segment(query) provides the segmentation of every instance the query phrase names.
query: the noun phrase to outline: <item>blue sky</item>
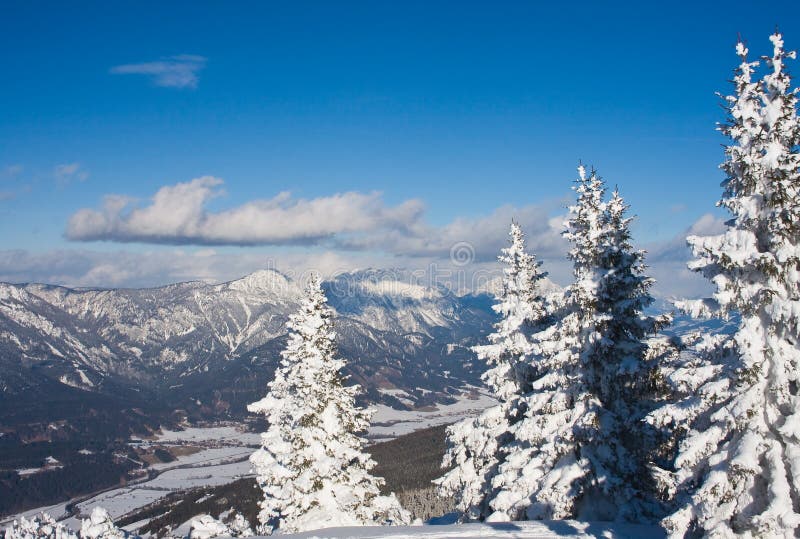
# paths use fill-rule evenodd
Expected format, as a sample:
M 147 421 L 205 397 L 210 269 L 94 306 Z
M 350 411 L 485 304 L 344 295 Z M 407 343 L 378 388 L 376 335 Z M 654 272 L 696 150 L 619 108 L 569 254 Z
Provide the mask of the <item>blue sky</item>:
M 339 265 L 414 264 L 447 255 L 447 243 L 478 232 L 488 237 L 475 239 L 479 255 L 503 244 L 504 236 L 489 225 L 520 213 L 530 220 L 532 243 L 549 232 L 547 220 L 562 213 L 578 160 L 595 165 L 611 185 L 618 185 L 638 216 L 636 239 L 653 250 L 672 242 L 713 208 L 719 192 L 722 137 L 714 133 L 715 122 L 725 119 L 715 92 L 729 90 L 737 32 L 747 40 L 756 56 L 770 51 L 767 37 L 778 23 L 790 48 L 800 46 L 800 21 L 791 2 L 704 2 L 683 5 L 647 2 L 365 2 L 361 3 L 247 2 L 18 2 L 4 2 L 0 19 L 0 119 L 0 278 L 99 285 L 156 284 L 182 278 L 226 278 L 270 260 L 301 265 L 324 255 Z M 272 202 L 289 233 L 267 235 L 244 247 L 233 232 L 211 242 L 203 233 L 179 237 L 155 233 L 68 233 L 71 220 L 84 208 L 100 215 L 107 194 L 132 197 L 128 209 L 145 206 L 159 190 L 205 176 L 222 179 L 208 184 L 203 212 L 223 212 L 292 192 Z M 182 271 L 164 271 L 172 257 L 199 253 L 243 261 L 224 271 L 184 263 Z M 152 270 L 114 274 L 113 259 L 153 256 L 160 257 Z M 324 209 L 335 195 L 348 192 L 362 196 L 344 205 L 345 224 L 327 219 Z M 363 233 L 371 228 L 391 237 L 391 248 Z M 551 258 L 557 249 L 549 243 L 541 248 Z M 422 236 L 443 236 L 432 245 Z M 89 277 L 99 264 L 107 269 Z

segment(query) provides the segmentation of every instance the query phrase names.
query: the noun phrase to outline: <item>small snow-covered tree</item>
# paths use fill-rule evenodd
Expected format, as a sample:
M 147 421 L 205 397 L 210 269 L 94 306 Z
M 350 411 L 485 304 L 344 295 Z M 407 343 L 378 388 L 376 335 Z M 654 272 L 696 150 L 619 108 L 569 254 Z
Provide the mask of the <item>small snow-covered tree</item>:
M 647 411 L 655 353 L 665 353 L 665 345 L 652 346 L 648 341 L 668 319 L 646 316 L 642 311 L 654 301 L 648 291 L 653 281 L 644 275 L 644 253 L 631 247 L 627 206 L 616 191 L 609 202 L 604 201 L 605 185 L 593 171 L 589 176 L 583 167 L 579 167 L 576 204 L 571 208 L 565 236 L 571 241 L 575 281 L 566 291 L 563 303 L 551 313 L 556 322 L 531 338 L 533 345 L 529 361 L 536 372 L 530 390 L 524 397 L 526 416 L 512 427 L 513 441 L 492 485 L 498 490 L 490 505 L 494 511 L 489 520 L 585 518 L 640 520 L 652 510 L 640 476 L 646 465 L 640 426 Z
M 229 538 L 242 538 L 251 537 L 255 535 L 249 523 L 242 514 L 237 512 L 233 516 L 229 518 L 227 523 L 208 514 L 200 515 L 191 520 L 190 529 L 187 539 L 210 539 L 218 537 Z
M 236 512 L 228 522 L 227 525 L 233 537 L 252 537 L 254 534 L 249 521 L 240 513 Z
M 190 531 L 186 539 L 211 539 L 219 537 L 227 538 L 233 536 L 229 527 L 219 520 L 210 515 L 204 514 L 193 518 L 190 524 Z
M 410 518 L 393 496 L 381 496 L 378 489 L 384 481 L 369 474 L 375 463 L 363 450 L 364 440 L 358 435 L 369 426 L 370 411 L 355 405 L 358 386 L 344 386 L 345 379 L 341 372 L 346 362 L 337 357 L 333 324 L 333 312 L 329 307 L 318 276 L 312 276 L 298 313 L 290 317 L 288 342 L 266 397 L 248 406 L 248 411 L 265 414 L 269 424 L 268 430 L 262 435 L 262 447 L 249 458 L 264 494 L 259 517 L 263 534 L 279 528 L 282 532 L 294 532 L 333 526 L 404 523 Z
M 83 519 L 79 536 L 83 539 L 125 539 L 132 536 L 129 533 L 117 527 L 108 513 L 104 508 L 98 506 L 93 509 L 88 519 Z
M 79 539 L 76 533 L 57 521 L 47 513 L 41 513 L 27 520 L 24 516 L 18 520 L 14 520 L 11 525 L 4 530 L 4 539 Z
M 88 519 L 81 520 L 81 530 L 76 533 L 46 513 L 41 513 L 29 519 L 22 517 L 14 522 L 5 530 L 3 535 L 5 539 L 139 539 L 137 536 L 117 527 L 105 509 L 101 507 L 94 507 Z
M 502 289 L 493 308 L 500 316 L 493 333 L 488 336 L 489 344 L 473 347 L 478 357 L 491 367 L 483 374 L 483 380 L 500 403 L 489 408 L 475 418 L 467 418 L 447 428 L 448 447 L 442 466 L 454 468 L 436 481 L 442 496 L 456 498 L 458 508 L 467 520 L 479 520 L 488 516 L 488 502 L 492 496 L 492 481 L 504 456 L 502 449 L 510 440 L 510 427 L 524 416 L 524 409 L 520 407 L 520 396 L 530 389 L 531 373 L 525 358 L 531 347 L 527 336 L 539 330 L 546 319 L 544 299 L 540 291 L 540 282 L 547 274 L 539 270 L 540 262 L 536 261 L 535 256 L 526 252 L 523 231 L 517 223 L 511 223 L 509 245 L 501 250 L 499 261 L 504 264 Z
M 800 127 L 797 114 L 797 90 L 793 90 L 784 62 L 796 55 L 785 51 L 781 34 L 772 34 L 773 55 L 764 59 L 769 70 L 760 81 L 756 74 L 758 63 L 748 61 L 746 47 L 740 42 L 736 49 L 741 61 L 734 78 L 735 94 L 725 98 L 730 120 L 719 129 L 730 139 L 722 167 L 727 176 L 720 205 L 733 215 L 724 234 L 687 238 L 696 258 L 689 266 L 711 280 L 717 287 L 712 299 L 682 303 L 683 308 L 697 316 L 740 317 L 734 336 L 716 335 L 701 338 L 694 356 L 685 355 L 666 372 L 681 398 L 651 415 L 651 422 L 683 436 L 678 447 L 672 488 L 677 491 L 677 510 L 663 521 L 671 536 L 701 535 L 717 537 L 796 537 L 800 527 L 800 395 L 798 391 L 800 368 Z

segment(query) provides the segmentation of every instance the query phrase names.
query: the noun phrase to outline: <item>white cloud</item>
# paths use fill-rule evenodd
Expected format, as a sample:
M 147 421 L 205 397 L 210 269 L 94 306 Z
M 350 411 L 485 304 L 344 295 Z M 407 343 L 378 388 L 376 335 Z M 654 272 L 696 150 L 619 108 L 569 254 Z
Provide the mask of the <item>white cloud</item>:
M 693 235 L 712 235 L 722 233 L 725 228 L 724 219 L 708 213 L 703 215 L 684 231 L 678 234 L 670 240 L 653 245 L 648 250 L 650 253 L 648 260 L 652 262 L 664 260 L 679 260 L 686 261 L 691 257 L 691 253 L 688 247 L 686 237 Z
M 518 207 L 504 204 L 487 215 L 470 218 L 458 218 L 443 226 L 431 226 L 421 219 L 415 220 L 406 227 L 388 230 L 380 234 L 369 234 L 340 238 L 337 242 L 338 247 L 348 249 L 374 249 L 388 251 L 399 255 L 441 258 L 450 256 L 453 246 L 466 243 L 471 251 L 470 256 L 479 262 L 495 260 L 501 248 L 506 245 L 510 223 L 514 218 L 526 232 L 529 247 L 541 258 L 561 257 L 566 250 L 566 243 L 561 236 L 561 223 L 564 219 L 551 217 L 552 211 L 557 208 L 557 203 Z
M 324 273 L 318 266 L 343 271 L 366 267 L 399 267 L 430 270 L 431 264 L 450 274 L 494 272 L 499 250 L 507 244 L 509 223 L 515 218 L 527 233 L 529 248 L 544 260 L 555 281 L 566 283 L 569 278 L 569 266 L 564 256 L 567 246 L 560 234 L 563 217 L 552 215 L 564 209 L 559 201 L 521 207 L 503 206 L 486 215 L 468 218 L 462 217 L 442 226 L 430 225 L 425 218 L 424 206 L 419 200 L 411 199 L 394 206 L 386 206 L 379 193 L 348 192 L 310 199 L 297 199 L 285 192 L 265 200 L 256 200 L 231 208 L 218 211 L 209 211 L 208 202 L 222 194 L 223 180 L 207 176 L 190 181 L 162 187 L 147 202 L 116 194 L 107 196 L 101 209 L 82 209 L 70 216 L 65 233 L 67 238 L 77 241 L 135 242 L 166 245 L 227 246 L 315 246 L 326 250 L 324 255 L 298 254 L 290 250 L 274 255 L 281 267 L 306 265 Z M 216 266 L 218 260 L 231 261 L 229 257 L 209 248 L 196 251 L 188 271 L 166 271 L 184 258 L 180 253 L 155 265 L 147 277 L 130 274 L 130 265 L 143 272 L 149 264 L 121 262 L 119 279 L 128 283 L 165 283 L 180 278 L 217 280 L 232 276 L 229 269 L 204 272 L 202 268 Z M 82 284 L 112 281 L 114 273 L 108 270 L 108 263 L 119 263 L 113 259 L 95 263 L 75 279 Z M 263 266 L 266 257 L 242 254 L 229 266 L 245 273 Z
M 311 199 L 295 199 L 288 192 L 221 211 L 210 211 L 207 204 L 222 193 L 222 179 L 205 177 L 160 188 L 148 202 L 117 195 L 107 196 L 102 209 L 81 209 L 70 218 L 66 232 L 67 238 L 82 241 L 140 242 L 154 244 L 206 246 L 191 253 L 162 249 L 153 254 L 116 253 L 109 254 L 58 255 L 69 262 L 38 261 L 16 275 L 41 275 L 43 280 L 90 286 L 146 286 L 193 279 L 216 281 L 231 279 L 270 265 L 287 272 L 313 270 L 326 275 L 365 267 L 400 268 L 437 273 L 442 280 L 465 279 L 456 288 L 469 288 L 476 278 L 492 278 L 499 268 L 495 258 L 507 241 L 509 224 L 514 217 L 526 232 L 529 249 L 537 255 L 555 282 L 566 286 L 571 280 L 571 265 L 565 256 L 569 245 L 562 239 L 563 201 L 517 207 L 505 205 L 484 216 L 458 218 L 438 227 L 427 222 L 422 202 L 412 199 L 395 206 L 386 206 L 379 194 L 350 192 Z M 686 245 L 687 234 L 715 234 L 724 230 L 724 220 L 708 213 L 670 240 L 647 245 L 649 272 L 657 281 L 654 292 L 660 298 L 693 298 L 708 294 L 711 288 L 708 281 L 685 267 L 692 255 Z M 5 267 L 0 255 L 0 280 L 15 276 L 8 268 L 30 257 L 9 257 Z M 466 244 L 467 265 L 461 265 L 450 260 L 452 246 Z M 316 246 L 302 250 L 274 247 L 269 255 L 255 251 L 264 246 Z M 233 254 L 229 246 L 251 246 Z
M 687 244 L 686 237 L 692 235 L 714 235 L 723 232 L 725 228 L 724 219 L 709 213 L 702 216 L 698 219 L 684 232 L 665 242 L 648 246 L 649 254 L 646 261 L 650 266 L 650 273 L 657 281 L 655 292 L 659 297 L 671 299 L 696 298 L 706 296 L 712 292 L 713 288 L 709 281 L 699 274 L 688 269 L 687 264 L 692 258 L 692 254 Z
M 132 198 L 115 195 L 106 197 L 102 210 L 83 209 L 71 215 L 65 235 L 71 240 L 92 241 L 140 242 L 157 244 L 232 245 L 246 245 L 317 244 L 332 236 L 342 234 L 372 233 L 388 230 L 401 230 L 414 227 L 422 212 L 422 203 L 412 199 L 393 207 L 386 206 L 378 193 L 349 192 L 311 199 L 295 199 L 286 191 L 270 199 L 252 201 L 234 208 L 218 212 L 209 212 L 206 207 L 209 201 L 222 194 L 223 180 L 210 176 L 160 188 L 146 206 L 135 206 Z
M 156 61 L 132 64 L 117 65 L 109 70 L 113 74 L 133 74 L 149 76 L 156 86 L 178 88 L 196 88 L 198 83 L 198 72 L 205 67 L 207 59 L 201 56 L 185 54 L 165 57 Z
M 223 194 L 222 179 L 206 176 L 189 181 L 163 187 L 144 205 L 131 198 L 118 195 L 107 196 L 101 209 L 80 209 L 68 221 L 65 234 L 68 239 L 79 241 L 137 242 L 154 244 L 223 246 L 296 245 L 319 245 L 335 250 L 380 252 L 399 256 L 448 258 L 454 245 L 468 243 L 469 257 L 477 261 L 495 260 L 500 248 L 506 244 L 509 223 L 515 218 L 527 232 L 531 247 L 541 258 L 560 257 L 567 247 L 560 234 L 562 218 L 553 218 L 552 213 L 559 207 L 557 202 L 519 207 L 503 206 L 484 216 L 456 219 L 443 227 L 427 224 L 423 203 L 415 198 L 394 206 L 385 205 L 379 193 L 346 192 L 310 199 L 295 199 L 286 191 L 268 199 L 254 200 L 233 208 L 212 212 L 207 207 L 211 200 Z
M 63 187 L 76 180 L 82 182 L 87 180 L 89 176 L 88 172 L 83 169 L 80 163 L 76 162 L 68 163 L 56 165 L 53 170 L 53 175 L 58 185 Z
M 706 213 L 697 220 L 690 228 L 687 235 L 714 235 L 723 233 L 726 229 L 725 220 L 723 218 Z

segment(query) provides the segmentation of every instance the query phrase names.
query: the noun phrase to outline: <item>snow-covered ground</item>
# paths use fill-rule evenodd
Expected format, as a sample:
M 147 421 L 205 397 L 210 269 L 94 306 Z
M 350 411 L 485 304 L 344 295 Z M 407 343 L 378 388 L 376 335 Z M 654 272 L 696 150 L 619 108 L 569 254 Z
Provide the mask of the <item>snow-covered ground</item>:
M 474 387 L 471 392 L 450 405 L 439 405 L 429 410 L 414 410 L 408 411 L 396 410 L 384 405 L 371 406 L 377 410 L 372 419 L 368 434 L 369 438 L 376 440 L 391 439 L 414 431 L 433 426 L 455 422 L 465 417 L 476 415 L 481 411 L 497 402 L 483 390 Z
M 59 461 L 51 456 L 46 457 L 44 466 L 36 468 L 17 469 L 16 472 L 21 476 L 31 475 L 34 474 L 63 467 Z
M 227 464 L 235 460 L 241 460 L 248 456 L 260 445 L 260 434 L 244 431 L 240 425 L 222 425 L 211 427 L 189 427 L 181 431 L 164 430 L 158 437 L 152 440 L 133 440 L 131 444 L 145 448 L 152 446 L 179 446 L 202 447 L 203 449 L 195 453 L 178 456 L 175 461 L 151 464 L 150 468 L 157 470 L 169 470 L 179 467 L 202 467 L 207 468 Z
M 114 520 L 163 497 L 172 492 L 198 487 L 223 485 L 250 474 L 249 456 L 260 443 L 260 434 L 246 432 L 236 424 L 211 427 L 191 427 L 181 431 L 163 431 L 155 440 L 133 440 L 133 444 L 141 446 L 155 445 L 162 446 L 191 446 L 204 448 L 198 452 L 177 457 L 175 461 L 155 464 L 150 467 L 161 472 L 157 477 L 149 481 L 104 492 L 78 504 L 77 509 L 80 515 L 87 515 L 97 506 L 105 508 Z M 79 518 L 71 517 L 65 520 L 66 525 L 75 527 L 79 522 Z
M 214 442 L 223 445 L 256 445 L 260 443 L 259 433 L 250 433 L 244 432 L 235 425 L 221 425 L 212 427 L 191 427 L 178 431 L 164 430 L 155 440 L 132 440 L 138 444 L 171 444 L 175 445 L 184 444 L 196 444 Z
M 573 538 L 644 539 L 664 539 L 665 532 L 657 526 L 646 526 L 601 522 L 556 521 L 527 521 L 529 522 L 487 523 L 390 527 L 332 528 L 291 535 L 280 536 L 295 539 L 309 539 L 313 538 L 326 539 L 407 539 L 457 539 L 494 538 L 503 539 L 516 538 L 520 539 Z

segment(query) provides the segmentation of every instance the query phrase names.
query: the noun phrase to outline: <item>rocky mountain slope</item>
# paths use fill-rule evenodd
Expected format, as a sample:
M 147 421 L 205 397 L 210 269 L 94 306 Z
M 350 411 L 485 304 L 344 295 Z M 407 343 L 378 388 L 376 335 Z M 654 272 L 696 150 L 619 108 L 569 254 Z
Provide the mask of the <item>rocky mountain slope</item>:
M 152 289 L 93 290 L 34 284 L 0 284 L 0 425 L 44 421 L 51 423 L 60 419 L 52 404 L 59 401 L 68 408 L 99 399 L 111 407 L 135 410 L 155 407 L 213 418 L 244 415 L 244 404 L 264 392 L 279 356 L 288 315 L 297 308 L 302 286 L 275 271 L 261 271 L 224 284 L 183 283 Z M 341 355 L 349 361 L 349 374 L 367 390 L 367 401 L 382 402 L 397 407 L 444 402 L 465 385 L 478 383 L 480 368 L 466 348 L 487 332 L 493 320 L 489 296 L 457 296 L 444 289 L 421 286 L 403 272 L 371 270 L 341 275 L 324 284 L 337 315 L 336 326 Z

